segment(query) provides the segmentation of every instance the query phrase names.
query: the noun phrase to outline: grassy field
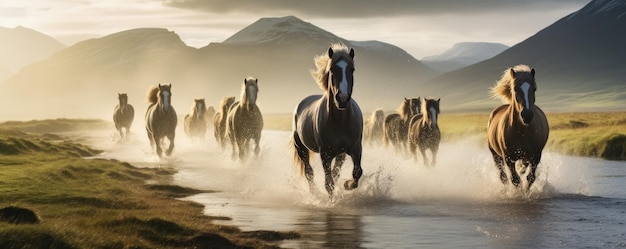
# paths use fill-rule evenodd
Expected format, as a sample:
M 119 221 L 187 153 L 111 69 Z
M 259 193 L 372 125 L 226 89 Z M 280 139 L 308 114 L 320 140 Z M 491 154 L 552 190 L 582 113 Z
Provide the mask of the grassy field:
M 288 238 L 296 238 L 298 234 L 266 231 L 243 232 L 235 227 L 216 225 L 211 221 L 228 217 L 211 217 L 203 215 L 203 206 L 194 203 L 175 199 L 198 193 L 200 191 L 163 184 L 146 184 L 147 180 L 158 182 L 174 173 L 174 169 L 138 169 L 127 163 L 111 160 L 84 158 L 100 153 L 82 145 L 70 142 L 62 137 L 50 134 L 32 134 L 16 130 L 20 123 L 0 124 L 0 248 L 206 248 L 210 245 L 217 248 L 272 248 L 277 241 Z M 48 123 L 47 127 L 52 128 L 61 123 L 69 122 L 78 125 L 85 123 L 104 125 L 105 121 L 72 121 L 48 121 L 23 123 L 27 128 L 36 123 Z M 28 212 L 16 214 L 15 209 L 35 212 L 35 218 L 28 216 Z
M 626 160 L 626 112 L 609 112 L 605 113 L 546 113 L 550 127 L 550 135 L 546 149 L 569 155 L 592 157 L 596 157 L 613 160 Z M 464 139 L 473 139 L 486 146 L 486 129 L 489 113 L 469 114 L 453 113 L 455 114 L 442 113 L 439 121 L 443 142 L 452 142 Z M 266 129 L 291 130 L 292 114 L 274 115 L 266 115 Z

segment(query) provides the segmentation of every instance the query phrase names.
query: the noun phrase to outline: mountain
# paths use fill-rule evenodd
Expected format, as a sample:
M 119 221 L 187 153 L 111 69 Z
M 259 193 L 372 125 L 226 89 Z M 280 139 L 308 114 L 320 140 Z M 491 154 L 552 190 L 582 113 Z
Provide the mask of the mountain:
M 13 28 L 0 27 L 0 39 L 2 43 L 0 46 L 0 54 L 3 54 L 0 58 L 0 81 L 6 79 L 10 75 L 19 71 L 24 66 L 37 61 L 43 60 L 51 56 L 52 54 L 65 48 L 66 46 L 51 37 L 31 29 L 20 26 Z
M 508 46 L 500 43 L 476 42 L 462 42 L 454 45 L 449 49 L 440 54 L 428 56 L 421 59 L 422 62 L 434 69 L 440 72 L 448 72 L 491 58 L 509 48 Z
M 593 0 L 580 10 L 561 19 L 525 40 L 492 58 L 458 70 L 441 75 L 425 83 L 423 91 L 442 97 L 442 103 L 446 103 L 450 110 L 486 110 L 494 108 L 500 102 L 489 97 L 488 90 L 500 77 L 506 68 L 519 64 L 526 64 L 535 68 L 538 87 L 536 103 L 545 110 L 558 111 L 592 111 L 623 110 L 626 102 L 626 50 L 624 46 L 626 42 L 626 2 L 618 0 Z
M 433 77 L 435 72 L 398 47 L 378 41 L 349 41 L 292 16 L 277 18 L 262 18 L 220 43 L 212 43 L 199 49 L 188 47 L 175 33 L 165 29 L 151 28 L 128 30 L 95 39 L 86 40 L 59 52 L 47 60 L 27 66 L 18 74 L 7 80 L 0 91 L 0 102 L 25 101 L 21 108 L 7 114 L 17 118 L 21 113 L 33 115 L 84 117 L 108 117 L 116 103 L 117 92 L 128 92 L 130 103 L 140 110 L 146 106 L 143 99 L 149 86 L 159 83 L 173 83 L 173 103 L 181 115 L 189 111 L 193 98 L 205 97 L 208 104 L 217 105 L 223 96 L 239 96 L 242 81 L 247 76 L 258 77 L 260 87 L 259 106 L 266 113 L 289 113 L 301 99 L 309 95 L 322 93 L 308 72 L 315 68 L 313 59 L 315 55 L 326 53 L 331 43 L 340 42 L 355 49 L 355 83 L 353 96 L 365 110 L 381 107 L 394 110 L 406 92 L 419 86 L 420 82 Z M 46 102 L 46 113 L 39 114 L 41 104 L 36 101 L 14 100 L 13 95 Z

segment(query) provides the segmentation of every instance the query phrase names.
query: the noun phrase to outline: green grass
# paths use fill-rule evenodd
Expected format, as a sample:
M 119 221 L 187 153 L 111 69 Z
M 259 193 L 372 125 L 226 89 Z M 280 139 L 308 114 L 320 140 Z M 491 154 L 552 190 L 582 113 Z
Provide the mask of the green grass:
M 171 169 L 140 169 L 116 160 L 83 159 L 98 152 L 80 145 L 21 132 L 4 129 L 0 134 L 0 208 L 11 206 L 24 208 L 34 211 L 40 219 L 40 224 L 19 225 L 0 222 L 0 248 L 188 248 L 208 243 L 225 247 L 232 246 L 255 248 L 260 247 L 273 247 L 273 239 L 298 237 L 296 233 L 283 233 L 275 232 L 259 233 L 265 236 L 251 236 L 234 227 L 212 224 L 214 217 L 203 216 L 203 205 L 175 199 L 201 192 L 196 190 L 171 185 L 146 185 L 148 179 L 158 182 L 175 172 Z

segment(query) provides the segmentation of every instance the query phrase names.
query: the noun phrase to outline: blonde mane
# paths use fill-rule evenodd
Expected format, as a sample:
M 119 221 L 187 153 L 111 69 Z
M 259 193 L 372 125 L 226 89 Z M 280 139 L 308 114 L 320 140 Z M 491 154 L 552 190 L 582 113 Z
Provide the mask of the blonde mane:
M 157 103 L 158 101 L 158 94 L 159 88 L 156 84 L 155 86 L 152 86 L 148 91 L 146 95 L 146 99 L 147 103 Z
M 504 70 L 503 74 L 500 80 L 490 90 L 493 98 L 499 98 L 505 103 L 509 104 L 513 102 L 512 89 L 515 80 L 515 76 L 512 73 L 513 70 L 515 73 L 524 72 L 530 73 L 532 69 L 526 65 L 518 65 Z
M 222 113 L 227 113 L 230 106 L 235 102 L 235 97 L 233 96 L 229 96 L 231 97 L 223 97 L 223 98 L 220 103 L 220 108 Z
M 408 99 L 404 98 L 403 101 L 399 107 L 398 107 L 397 111 L 400 116 L 402 120 L 407 120 L 410 113 L 411 99 Z
M 328 77 L 333 58 L 329 57 L 327 52 L 315 56 L 314 60 L 317 70 L 311 70 L 311 74 L 318 84 L 320 88 L 326 91 L 328 88 Z M 339 57 L 352 58 L 349 56 L 337 56 L 335 55 L 343 54 L 347 55 L 350 53 L 350 49 L 344 44 L 340 43 L 333 43 L 330 48 L 334 51 L 335 56 L 332 57 L 341 58 Z
M 240 97 L 241 105 L 246 106 L 246 107 L 249 106 L 249 98 L 247 88 L 247 84 L 254 84 L 254 89 L 255 87 L 258 91 L 258 81 L 256 78 L 249 76 L 244 79 L 244 83 L 242 84 L 242 88 Z
M 429 124 L 433 121 L 431 121 L 431 117 L 429 115 L 428 108 L 430 107 L 428 104 L 428 102 L 437 102 L 438 104 L 438 101 L 434 99 L 424 98 L 423 98 L 421 102 L 421 106 L 420 107 L 422 115 L 423 113 L 422 121 Z M 440 112 L 440 110 L 438 105 L 435 105 L 436 109 L 438 115 Z

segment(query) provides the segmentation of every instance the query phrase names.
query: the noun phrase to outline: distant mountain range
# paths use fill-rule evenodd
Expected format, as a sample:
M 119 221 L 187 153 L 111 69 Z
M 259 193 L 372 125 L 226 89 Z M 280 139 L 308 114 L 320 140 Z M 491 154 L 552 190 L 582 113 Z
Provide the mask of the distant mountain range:
M 456 44 L 451 48 L 438 55 L 433 55 L 422 58 L 420 61 L 439 72 L 445 73 L 459 69 L 493 57 L 509 48 L 508 46 L 500 43 L 476 42 L 464 42 Z
M 0 45 L 0 76 L 0 81 L 4 80 L 12 74 L 17 72 L 23 67 L 32 63 L 49 58 L 52 54 L 67 47 L 51 37 L 28 28 L 19 26 L 14 28 L 8 28 L 0 27 L 0 41 L 2 41 L 2 45 Z
M 308 72 L 314 68 L 313 57 L 326 51 L 331 43 L 342 42 L 356 50 L 354 97 L 366 112 L 376 108 L 394 111 L 403 97 L 422 96 L 441 97 L 443 111 L 474 111 L 487 112 L 501 103 L 488 96 L 488 90 L 508 67 L 520 64 L 528 64 L 537 70 L 537 104 L 547 111 L 585 111 L 624 110 L 626 99 L 626 32 L 626 2 L 615 0 L 594 0 L 580 10 L 567 16 L 520 43 L 499 53 L 493 44 L 461 44 L 436 57 L 424 58 L 432 61 L 481 61 L 441 75 L 396 46 L 378 41 L 349 41 L 295 17 L 262 18 L 220 43 L 212 43 L 198 49 L 186 45 L 176 33 L 161 28 L 145 28 L 122 31 L 100 38 L 86 40 L 69 47 L 51 52 L 52 56 L 24 67 L 0 85 L 0 105 L 14 107 L 0 109 L 0 119 L 27 119 L 47 117 L 109 117 L 117 101 L 117 92 L 128 92 L 130 102 L 139 110 L 145 109 L 144 96 L 150 86 L 159 83 L 173 83 L 173 103 L 180 115 L 188 112 L 194 98 L 206 98 L 209 104 L 216 105 L 223 96 L 239 96 L 240 86 L 245 76 L 259 77 L 259 105 L 264 113 L 290 113 L 301 98 L 321 92 Z M 487 52 L 479 52 L 482 45 L 490 47 Z M 484 60 L 475 54 L 485 55 Z
M 499 104 L 499 101 L 491 99 L 488 95 L 488 90 L 500 77 L 505 68 L 519 64 L 526 64 L 535 68 L 538 87 L 536 104 L 549 111 L 609 111 L 626 109 L 626 25 L 626 1 L 614 0 L 594 0 L 581 9 L 561 19 L 518 44 L 492 58 L 464 68 L 441 75 L 424 83 L 420 88 L 422 93 L 442 97 L 442 104 L 449 110 L 488 110 Z

